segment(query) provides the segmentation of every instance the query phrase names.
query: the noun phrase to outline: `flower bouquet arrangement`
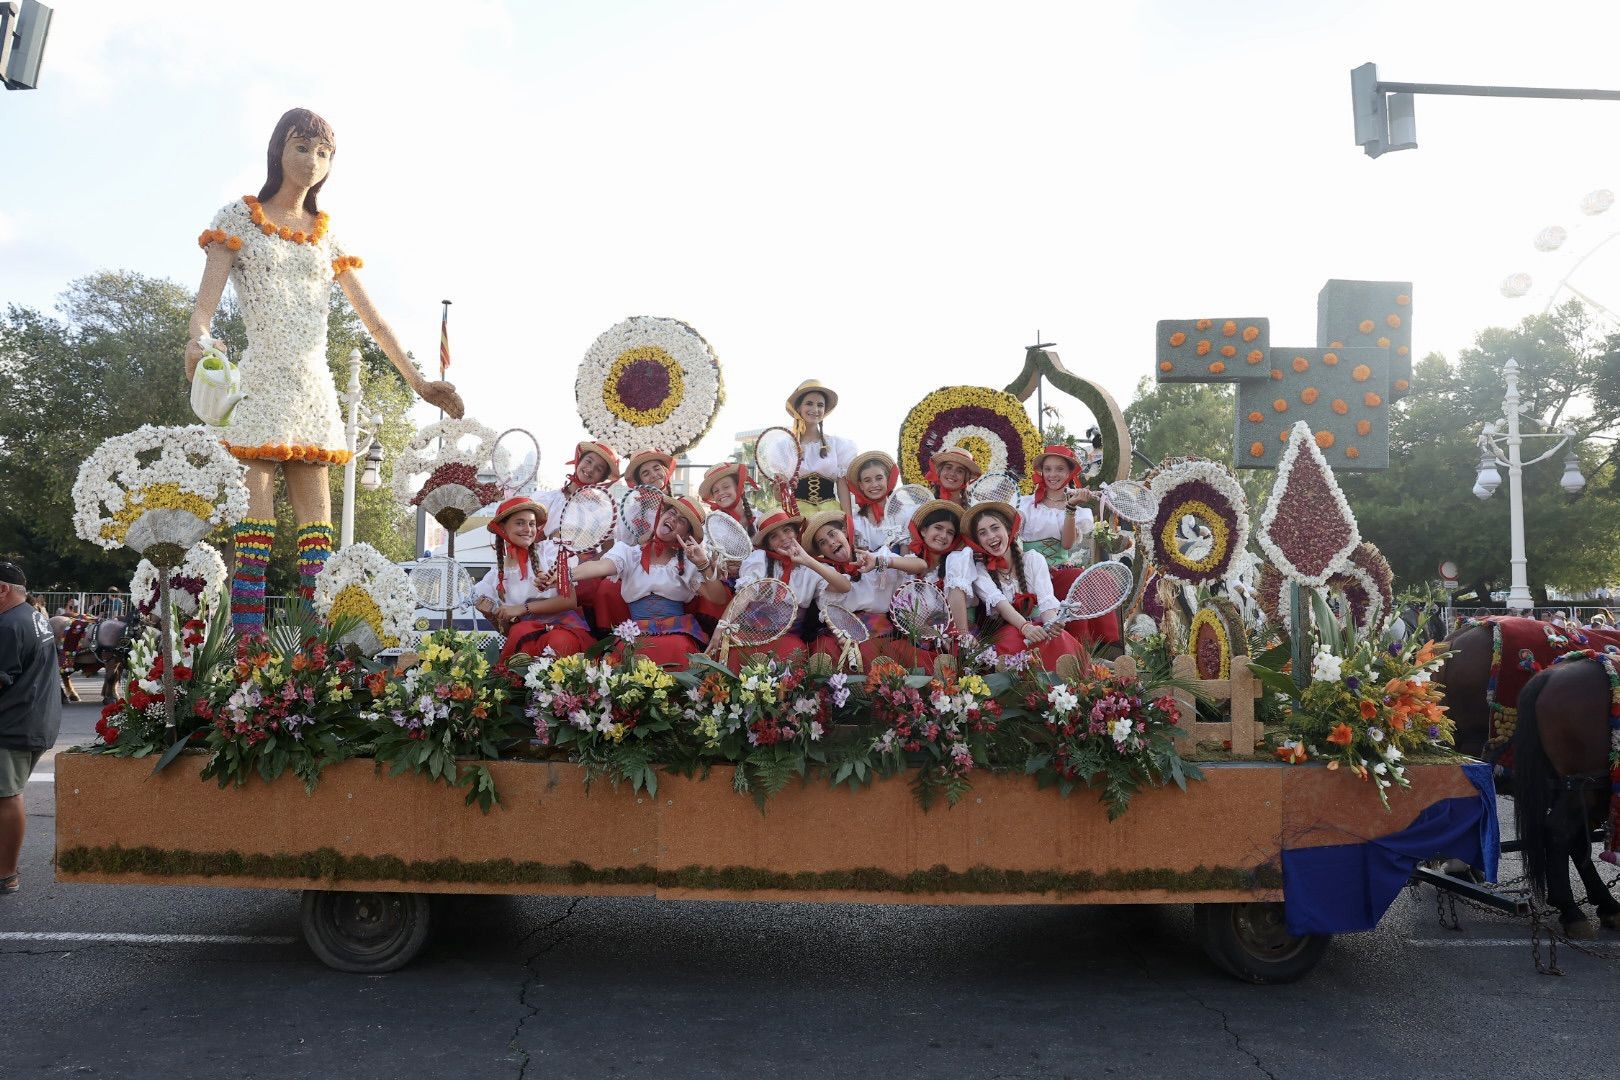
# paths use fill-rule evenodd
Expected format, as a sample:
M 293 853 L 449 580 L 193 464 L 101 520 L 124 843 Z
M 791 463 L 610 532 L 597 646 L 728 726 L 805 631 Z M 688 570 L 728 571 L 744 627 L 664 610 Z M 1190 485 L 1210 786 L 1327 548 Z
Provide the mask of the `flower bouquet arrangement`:
M 1134 677 L 1121 677 L 1101 665 L 1084 665 L 1077 675 L 1049 686 L 1043 699 L 1031 703 L 1033 717 L 1044 730 L 1046 746 L 1031 754 L 1025 766 L 1042 787 L 1056 785 L 1065 797 L 1079 784 L 1100 788 L 1111 821 L 1125 813 L 1134 795 L 1144 787 L 1160 787 L 1172 782 L 1184 792 L 1187 779 L 1202 779 L 1200 769 L 1181 758 L 1173 740 L 1182 717 L 1175 700 L 1164 687 L 1154 687 Z
M 410 770 L 453 786 L 468 786 L 467 805 L 476 802 L 486 814 L 500 800 L 491 774 L 482 762 L 459 760 L 469 758 L 498 759 L 502 745 L 519 734 L 517 711 L 519 676 L 502 665 L 490 663 L 472 636 L 440 629 L 418 647 L 418 663 L 398 675 L 385 671 L 372 672 L 363 681 L 371 702 L 359 715 L 366 738 L 374 743 L 374 758 L 395 777 Z
M 634 790 L 657 794 L 657 778 L 654 762 L 658 743 L 668 741 L 682 715 L 681 691 L 675 677 L 649 658 L 634 652 L 633 642 L 626 642 L 615 657 L 579 654 L 558 658 L 547 652 L 522 667 L 522 685 L 527 694 L 524 714 L 533 724 L 534 737 L 543 744 L 566 750 L 570 758 L 588 765 L 589 774 L 606 773 L 614 783 L 627 780 Z
M 212 755 L 201 774 L 203 778 L 217 778 L 221 787 L 244 784 L 255 772 L 268 783 L 290 769 L 311 791 L 325 766 L 355 754 L 359 733 L 355 707 L 362 672 L 340 643 L 343 627 L 323 628 L 305 617 L 278 628 L 276 633 L 236 640 L 233 662 L 194 705 L 196 716 L 211 722 L 205 741 Z
M 1373 786 L 1386 810 L 1390 787 L 1409 788 L 1404 761 L 1412 752 L 1431 752 L 1454 743 L 1454 724 L 1442 703 L 1442 688 L 1432 680 L 1449 653 L 1435 642 L 1408 641 L 1404 646 L 1387 646 L 1336 634 L 1324 602 L 1316 598 L 1318 625 L 1326 629 L 1310 666 L 1310 680 L 1287 715 L 1285 736 L 1274 741 L 1274 753 L 1283 761 L 1298 764 L 1314 759 L 1325 760 L 1330 771 L 1343 767 Z M 1286 677 L 1267 672 L 1263 677 L 1282 685 Z
M 976 765 L 989 764 L 990 739 L 995 733 L 1002 714 L 989 678 L 971 673 L 960 675 L 948 666 L 934 677 L 911 675 L 895 661 L 879 656 L 867 676 L 866 690 L 871 714 L 887 728 L 870 744 L 884 776 L 905 770 L 909 755 L 922 764 L 912 785 L 925 808 L 941 793 L 952 806 L 972 787 L 968 778 Z
M 171 743 L 166 712 L 163 679 L 166 664 L 159 640 L 160 629 L 149 628 L 132 641 L 126 669 L 128 676 L 123 695 L 104 707 L 94 729 L 101 740 L 95 751 L 123 757 L 142 757 L 161 752 Z M 212 624 L 194 617 L 170 632 L 175 635 L 169 653 L 173 660 L 172 680 L 176 688 L 177 736 L 172 746 L 181 748 L 197 731 L 195 704 L 217 666 L 213 658 L 222 653 L 220 638 L 229 636 L 228 612 L 217 612 Z
M 790 664 L 756 653 L 733 675 L 722 666 L 706 660 L 689 674 L 695 677 L 686 692 L 683 719 L 699 745 L 699 754 L 736 764 L 733 785 L 740 792 L 752 792 L 760 802 L 784 789 L 792 775 L 807 777 L 813 766 L 831 766 L 834 784 L 866 782 L 871 772 L 864 753 L 829 761 L 829 735 L 834 719 L 846 709 L 852 696 L 848 677 L 826 656 L 811 656 L 804 663 Z

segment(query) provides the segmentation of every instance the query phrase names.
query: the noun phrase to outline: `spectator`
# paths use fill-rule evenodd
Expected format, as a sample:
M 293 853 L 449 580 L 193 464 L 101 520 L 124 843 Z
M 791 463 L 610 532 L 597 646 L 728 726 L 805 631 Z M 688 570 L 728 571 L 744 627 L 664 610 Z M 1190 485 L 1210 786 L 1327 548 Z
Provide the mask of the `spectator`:
M 56 655 L 50 628 L 43 614 L 26 603 L 26 576 L 13 562 L 0 561 L 0 896 L 15 893 L 19 886 L 18 866 L 25 827 L 23 795 L 28 779 L 46 749 L 54 745 L 60 725 L 61 707 L 58 695 Z
M 125 621 L 126 606 L 125 602 L 121 596 L 119 587 L 115 585 L 107 588 L 107 595 L 95 609 L 94 613 L 98 618 L 115 620 L 120 622 Z
M 71 619 L 76 618 L 79 614 L 79 600 L 75 597 L 69 597 L 57 614 Z

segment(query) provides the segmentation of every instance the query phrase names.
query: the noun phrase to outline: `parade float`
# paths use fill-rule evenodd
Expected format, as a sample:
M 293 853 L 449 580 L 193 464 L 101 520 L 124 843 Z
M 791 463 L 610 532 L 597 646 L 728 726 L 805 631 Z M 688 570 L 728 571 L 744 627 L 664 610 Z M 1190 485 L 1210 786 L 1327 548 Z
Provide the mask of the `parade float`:
M 143 430 L 96 451 L 74 489 L 82 538 L 144 548 L 158 592 L 156 624 L 133 655 L 123 695 L 103 711 L 96 743 L 56 758 L 56 875 L 67 882 L 302 889 L 304 935 L 321 960 L 345 971 L 386 972 L 410 962 L 427 940 L 434 893 L 552 894 L 878 904 L 1194 904 L 1200 944 L 1222 969 L 1251 982 L 1290 981 L 1312 969 L 1333 933 L 1371 929 L 1422 860 L 1454 857 L 1494 875 L 1497 842 L 1489 771 L 1448 752 L 1449 728 L 1431 678 L 1443 655 L 1421 642 L 1390 652 L 1377 635 L 1390 610 L 1386 567 L 1362 546 L 1332 468 L 1380 468 L 1388 456 L 1377 422 L 1409 371 L 1409 287 L 1335 292 L 1329 283 L 1318 350 L 1271 349 L 1266 320 L 1190 320 L 1158 328 L 1159 377 L 1240 381 L 1239 465 L 1279 470 L 1259 526 L 1229 468 L 1210 461 L 1169 461 L 1132 480 L 1130 441 L 1117 405 L 1099 385 L 1069 372 L 1048 347 L 1032 347 L 1011 386 L 943 388 L 911 410 L 895 458 L 914 480 L 930 447 L 951 446 L 1016 486 L 1040 443 L 1022 403 L 1047 389 L 1077 397 L 1098 419 L 1100 447 L 1089 476 L 1106 501 L 1096 554 L 1134 553 L 1105 602 L 1070 593 L 1080 615 L 1119 613 L 1131 630 L 1122 656 L 1068 658 L 1053 671 L 982 648 L 914 595 L 893 619 L 916 667 L 884 654 L 854 672 L 842 657 L 701 656 L 671 671 L 638 654 L 635 626 L 619 626 L 587 654 L 510 658 L 450 629 L 408 641 L 411 609 L 464 607 L 471 585 L 452 553 L 412 577 L 360 543 L 326 557 L 331 531 L 304 467 L 354 460 L 353 401 L 346 448 L 332 446 L 340 415 L 323 390 L 303 460 L 257 434 L 272 421 L 245 358 L 234 424 L 254 428 L 249 448 L 227 426 Z M 580 419 L 592 436 L 622 448 L 678 452 L 703 437 L 724 400 L 718 358 L 686 323 L 636 317 L 592 344 L 576 384 Z M 451 386 L 411 381 L 454 415 L 417 439 L 396 486 L 401 502 L 426 506 L 451 533 L 499 496 L 492 430 L 463 417 Z M 258 200 L 243 200 L 202 237 L 218 287 L 246 261 L 360 298 L 355 268 L 326 230 L 278 236 Z M 244 487 L 276 466 L 284 461 L 299 518 L 308 607 L 261 625 L 267 486 Z M 590 504 L 620 505 L 589 486 L 563 502 L 559 568 L 603 535 Z M 1354 328 L 1347 346 L 1335 321 L 1395 288 L 1383 334 Z M 227 603 L 203 537 L 234 525 L 236 574 Z M 765 622 L 735 600 L 715 631 L 723 646 Z M 206 581 L 207 602 L 175 602 L 175 569 Z M 398 346 L 366 305 L 368 327 Z M 298 395 L 283 371 L 273 393 Z M 1326 368 L 1321 386 L 1295 377 Z

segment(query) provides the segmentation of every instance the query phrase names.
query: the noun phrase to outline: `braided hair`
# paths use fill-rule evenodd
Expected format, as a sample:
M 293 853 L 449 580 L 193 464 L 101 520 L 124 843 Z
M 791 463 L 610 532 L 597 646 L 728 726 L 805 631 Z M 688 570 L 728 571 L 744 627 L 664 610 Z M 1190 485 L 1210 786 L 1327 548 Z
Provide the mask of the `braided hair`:
M 1009 535 L 1008 561 L 1011 565 L 1020 594 L 1029 592 L 1023 560 L 1023 551 L 1021 543 L 1013 534 L 1013 522 L 1000 510 L 988 509 L 984 512 L 984 516 L 992 516 L 1004 523 Z M 976 552 L 975 561 L 982 561 L 981 556 Z
M 919 534 L 936 524 L 947 521 L 956 526 L 959 534 L 960 530 L 960 519 L 953 511 L 942 508 L 933 511 L 924 517 L 918 528 Z M 950 552 L 941 553 L 937 567 L 934 571 L 937 585 L 943 590 L 945 585 L 946 567 L 946 561 Z M 928 571 L 922 575 L 926 578 Z
M 804 398 L 812 394 L 821 394 L 825 406 L 828 401 L 827 393 L 819 389 L 809 389 L 799 395 L 794 401 L 794 412 L 795 416 L 794 433 L 801 441 L 809 431 L 809 425 L 798 411 Z M 815 432 L 820 444 L 819 457 L 824 458 L 829 457 L 829 448 L 822 419 L 815 426 Z
M 505 538 L 496 533 L 493 544 L 496 559 L 496 590 L 499 600 L 504 602 L 506 598 L 504 575 L 507 542 Z M 529 545 L 527 551 L 531 568 L 537 567 L 540 542 L 537 534 L 537 539 Z

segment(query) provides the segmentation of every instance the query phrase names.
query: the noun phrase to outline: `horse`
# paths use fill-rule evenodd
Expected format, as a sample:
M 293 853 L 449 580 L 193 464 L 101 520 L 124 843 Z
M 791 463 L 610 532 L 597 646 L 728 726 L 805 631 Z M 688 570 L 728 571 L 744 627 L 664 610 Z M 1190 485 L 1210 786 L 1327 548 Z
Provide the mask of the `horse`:
M 1514 762 L 1512 786 L 1516 809 L 1515 824 L 1528 878 L 1536 895 L 1557 908 L 1566 936 L 1585 939 L 1594 936 L 1592 925 L 1573 895 L 1566 864 L 1572 861 L 1605 928 L 1620 930 L 1620 903 L 1610 894 L 1592 862 L 1590 837 L 1593 829 L 1608 817 L 1611 794 L 1609 768 L 1611 687 L 1605 666 L 1593 659 L 1571 659 L 1538 672 L 1519 695 L 1517 723 L 1512 740 Z
M 1459 752 L 1488 761 L 1491 727 L 1491 710 L 1486 696 L 1490 681 L 1494 648 L 1492 629 L 1487 623 L 1462 626 L 1444 639 L 1449 654 L 1436 677 L 1444 689 L 1444 702 L 1455 725 L 1454 744 Z

